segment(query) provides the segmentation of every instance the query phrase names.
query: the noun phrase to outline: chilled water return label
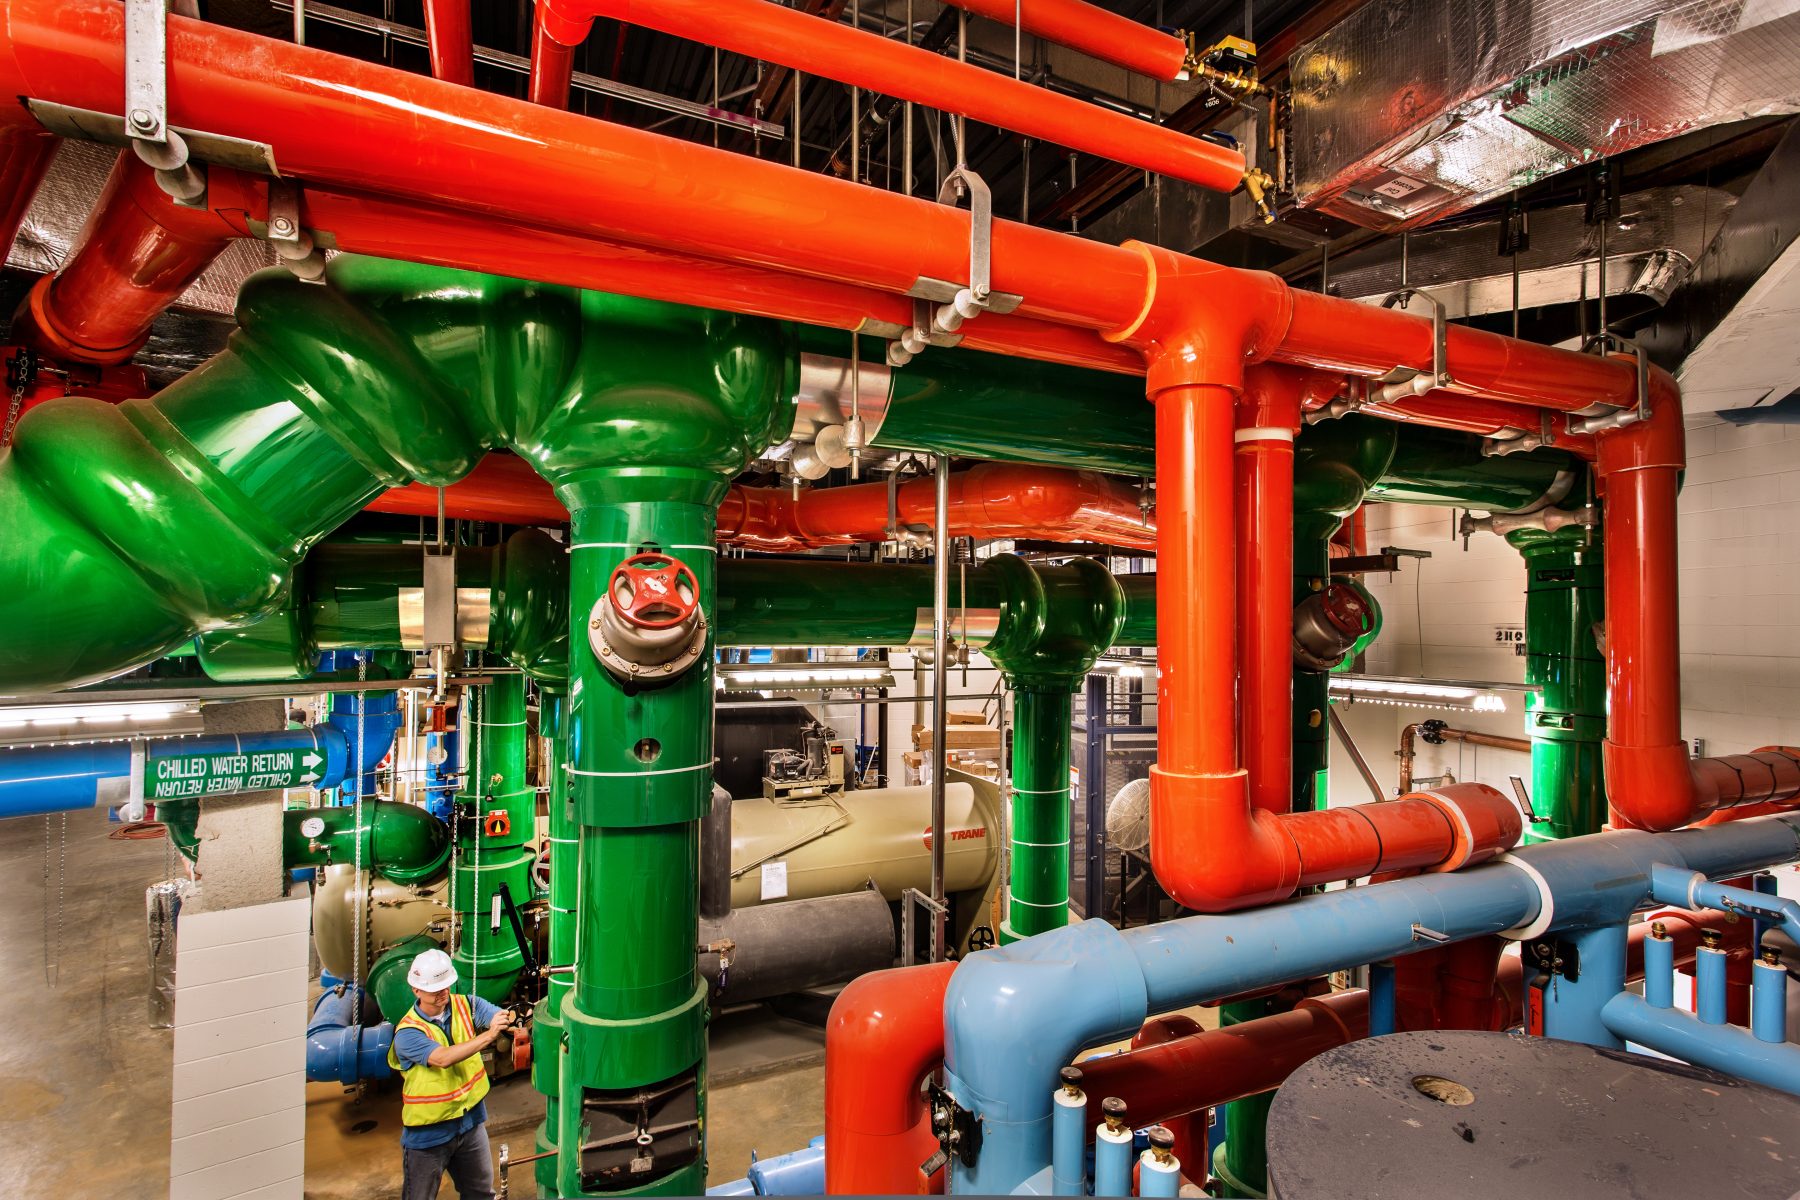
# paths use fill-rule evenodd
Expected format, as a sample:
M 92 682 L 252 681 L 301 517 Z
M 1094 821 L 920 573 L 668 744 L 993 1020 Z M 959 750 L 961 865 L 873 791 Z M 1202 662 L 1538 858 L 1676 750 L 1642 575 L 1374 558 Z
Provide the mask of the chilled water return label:
M 147 756 L 144 763 L 144 796 L 151 801 L 299 787 L 318 782 L 325 756 L 310 745 L 281 750 Z

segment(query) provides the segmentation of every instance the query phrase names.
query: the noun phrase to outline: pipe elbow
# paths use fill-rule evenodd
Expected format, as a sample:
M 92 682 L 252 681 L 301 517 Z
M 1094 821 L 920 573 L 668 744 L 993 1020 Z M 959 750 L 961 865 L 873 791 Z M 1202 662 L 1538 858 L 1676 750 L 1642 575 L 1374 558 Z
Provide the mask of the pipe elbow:
M 1226 776 L 1179 775 L 1152 765 L 1151 860 L 1158 883 L 1181 904 L 1196 911 L 1218 913 L 1259 906 L 1289 897 L 1301 881 L 1301 863 L 1298 848 L 1277 814 L 1250 808 L 1247 773 L 1240 769 Z
M 350 1084 L 360 1080 L 385 1077 L 392 1069 L 386 1064 L 394 1033 L 393 1025 L 385 1022 L 375 1026 L 353 1025 L 362 993 L 348 988 L 326 992 L 320 997 L 306 1031 L 306 1076 L 309 1081 L 332 1081 Z
M 1650 831 L 1665 831 L 1680 828 L 1700 816 L 1707 806 L 1691 766 L 1686 744 L 1676 743 L 1653 746 L 1622 746 L 1609 739 L 1602 744 L 1602 762 L 1614 825 Z
M 1145 259 L 1146 288 L 1141 309 L 1131 322 L 1100 334 L 1105 340 L 1131 346 L 1145 356 L 1147 394 L 1152 398 L 1165 389 L 1184 385 L 1211 384 L 1243 389 L 1247 365 L 1265 360 L 1285 337 L 1292 315 L 1292 293 L 1284 281 L 1270 273 L 1234 269 L 1133 240 L 1122 245 Z
M 1594 460 L 1597 473 L 1603 478 L 1616 472 L 1657 467 L 1678 470 L 1685 468 L 1685 426 L 1680 388 L 1672 376 L 1661 368 L 1651 366 L 1649 385 L 1650 410 L 1648 419 L 1602 431 L 1596 436 Z
M 921 1112 L 916 1084 L 944 1055 L 943 999 L 956 963 L 941 963 L 873 972 L 856 978 L 842 990 L 830 1009 L 826 1033 L 826 1108 L 828 1124 L 859 1132 L 890 1133 L 908 1129 Z
M 596 16 L 593 5 L 567 0 L 536 0 L 536 18 L 539 28 L 559 45 L 568 49 L 576 48 L 586 40 Z

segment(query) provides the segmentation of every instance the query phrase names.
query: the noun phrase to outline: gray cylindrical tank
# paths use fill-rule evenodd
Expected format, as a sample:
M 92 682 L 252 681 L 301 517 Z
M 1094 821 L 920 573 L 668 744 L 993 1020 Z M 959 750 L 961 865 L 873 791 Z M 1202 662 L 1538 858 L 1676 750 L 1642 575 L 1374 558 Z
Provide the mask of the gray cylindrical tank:
M 450 915 L 444 901 L 447 885 L 444 877 L 426 884 L 401 884 L 365 871 L 368 890 L 368 922 L 363 939 L 364 956 L 356 976 L 366 981 L 371 964 L 382 951 L 418 933 L 435 921 L 448 921 Z M 339 864 L 320 868 L 312 915 L 315 942 L 322 967 L 339 978 L 352 979 L 354 952 L 354 915 L 358 906 L 365 903 L 364 889 L 356 886 L 355 865 Z
M 891 966 L 895 957 L 895 925 L 889 902 L 875 891 L 858 892 L 736 909 L 720 920 L 702 919 L 699 932 L 702 945 L 728 938 L 735 943 L 725 989 L 714 993 L 720 1003 L 748 1002 L 852 979 L 861 974 Z M 719 955 L 710 953 L 701 956 L 701 972 L 718 987 Z
M 849 791 L 833 796 L 785 802 L 762 798 L 735 801 L 732 807 L 732 904 L 735 909 L 782 899 L 801 899 L 855 891 L 872 879 L 883 896 L 895 901 L 908 886 L 929 893 L 931 869 L 930 790 L 927 786 Z M 947 894 L 986 886 L 997 867 L 1001 851 L 998 814 L 979 802 L 969 783 L 953 781 L 946 785 L 946 811 L 949 840 L 945 848 L 945 889 Z

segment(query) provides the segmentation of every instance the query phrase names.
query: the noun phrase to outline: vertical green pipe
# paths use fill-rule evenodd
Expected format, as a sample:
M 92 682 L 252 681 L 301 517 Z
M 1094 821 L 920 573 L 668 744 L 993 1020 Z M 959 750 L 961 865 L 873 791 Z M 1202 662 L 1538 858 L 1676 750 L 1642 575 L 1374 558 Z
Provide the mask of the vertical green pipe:
M 1606 705 L 1605 664 L 1593 631 L 1603 616 L 1602 556 L 1600 532 L 1576 525 L 1555 531 L 1517 530 L 1506 538 L 1521 553 L 1526 567 L 1526 683 L 1538 690 L 1529 701 L 1524 721 L 1532 744 L 1532 806 L 1540 819 L 1532 822 L 1526 837 L 1535 842 L 1598 833 L 1607 815 L 1601 764 Z
M 572 812 L 568 782 L 567 693 L 565 685 L 540 685 L 540 734 L 547 739 L 548 813 L 550 872 L 548 966 L 563 967 L 574 962 L 578 857 L 578 829 Z M 560 1006 L 573 985 L 570 974 L 560 973 L 549 976 L 546 996 L 537 1004 L 534 1016 L 532 1074 L 533 1086 L 545 1096 L 546 1114 L 538 1129 L 537 1151 L 555 1151 L 560 1123 L 561 1076 L 568 1058 Z M 535 1172 L 540 1197 L 556 1196 L 558 1159 L 554 1154 L 536 1161 Z
M 698 583 L 703 612 L 712 613 L 715 590 L 714 483 L 703 472 L 670 470 L 658 491 L 672 499 L 654 502 L 622 502 L 573 507 L 571 609 L 579 636 L 571 640 L 569 727 L 573 804 L 580 832 L 574 986 L 561 1010 L 570 1052 L 562 1096 L 559 1144 L 569 1148 L 616 1132 L 609 1117 L 644 1094 L 669 1096 L 651 1125 L 687 1124 L 703 1130 L 706 987 L 697 970 L 699 822 L 711 799 L 713 669 L 711 641 L 696 665 L 666 684 L 626 686 L 605 669 L 588 644 L 589 615 L 605 595 L 613 569 L 640 550 L 656 549 L 686 562 Z M 685 1151 L 673 1141 L 660 1148 L 656 1168 L 672 1167 L 635 1186 L 599 1178 L 585 1169 L 580 1151 L 559 1155 L 558 1194 L 697 1194 L 705 1189 L 704 1144 Z
M 1060 687 L 1023 686 L 1015 692 L 1011 862 L 1009 912 L 1001 930 L 1001 941 L 1012 941 L 1067 924 L 1070 869 L 1070 770 L 1073 693 Z
M 510 995 L 523 964 L 523 952 L 503 907 L 496 908 L 503 886 L 519 906 L 531 897 L 530 869 L 535 855 L 528 844 L 535 834 L 535 793 L 526 783 L 524 677 L 517 674 L 496 674 L 493 684 L 468 691 L 460 718 L 467 728 L 468 751 L 462 785 L 457 796 L 457 856 L 453 871 L 453 886 L 461 933 L 452 956 L 459 975 L 473 993 L 498 1004 Z M 490 819 L 496 832 L 488 833 Z
M 1292 673 L 1293 729 L 1292 783 L 1294 811 L 1309 811 L 1328 807 L 1327 785 L 1330 756 L 1328 709 L 1330 673 L 1305 669 L 1296 663 Z M 1296 511 L 1294 525 L 1294 584 L 1292 601 L 1295 606 L 1330 583 L 1329 541 L 1344 519 L 1335 511 Z

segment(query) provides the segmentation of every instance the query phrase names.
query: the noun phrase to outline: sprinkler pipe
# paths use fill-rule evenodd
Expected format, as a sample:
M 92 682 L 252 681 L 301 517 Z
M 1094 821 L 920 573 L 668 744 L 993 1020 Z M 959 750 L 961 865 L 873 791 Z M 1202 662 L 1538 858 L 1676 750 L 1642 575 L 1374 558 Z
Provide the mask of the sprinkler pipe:
M 1122 932 L 1100 922 L 1084 922 L 972 956 L 958 967 L 945 996 L 946 1085 L 957 1101 L 983 1122 L 983 1150 L 972 1167 L 953 1161 L 953 1192 L 1007 1193 L 1049 1161 L 1051 1100 L 1059 1069 L 1087 1047 L 1132 1034 L 1151 1012 L 1162 1012 L 1402 955 L 1434 943 L 1419 930 L 1457 940 L 1497 933 L 1527 939 L 1558 930 L 1619 926 L 1648 901 L 1653 866 L 1677 863 L 1716 880 L 1800 858 L 1800 815 L 1786 814 L 1664 835 L 1625 831 L 1526 847 L 1497 862 L 1452 875 L 1428 875 L 1313 895 L 1254 912 L 1186 918 Z M 1620 978 L 1602 1000 L 1622 988 L 1625 957 L 1620 953 Z
M 345 730 L 331 721 L 316 726 L 263 733 L 151 739 L 8 748 L 0 757 L 0 818 L 42 815 L 99 806 L 120 806 L 140 802 L 171 806 L 200 799 L 289 786 L 330 789 L 346 778 L 349 760 Z
M 1188 47 L 1185 38 L 1141 24 L 1083 0 L 951 0 L 955 7 L 1134 72 L 1168 83 L 1188 78 Z
M 943 962 L 868 973 L 845 985 L 832 1006 L 827 1024 L 825 1086 L 826 1194 L 919 1194 L 935 1189 L 920 1168 L 938 1147 L 929 1111 L 921 1096 L 921 1081 L 940 1064 L 944 1053 L 944 996 L 957 963 Z
M 833 20 L 829 21 L 760 0 L 543 0 L 538 4 L 534 37 L 534 66 L 542 36 L 569 48 L 584 41 L 595 18 L 609 18 L 958 115 L 1028 137 L 1139 168 L 1221 193 L 1238 189 L 1247 169 L 1241 152 L 1067 96 Z

